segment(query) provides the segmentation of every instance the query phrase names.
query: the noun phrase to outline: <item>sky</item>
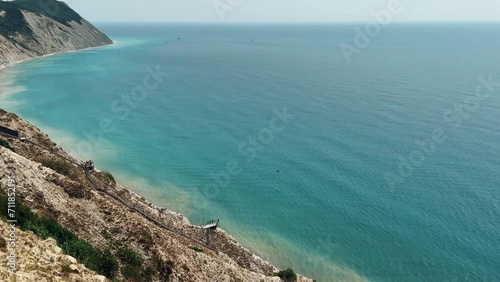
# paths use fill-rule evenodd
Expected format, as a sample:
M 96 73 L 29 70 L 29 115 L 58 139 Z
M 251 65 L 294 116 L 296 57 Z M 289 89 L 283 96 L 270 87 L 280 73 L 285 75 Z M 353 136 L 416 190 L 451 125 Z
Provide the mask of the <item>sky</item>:
M 494 0 L 132 0 L 65 0 L 68 4 L 88 20 L 95 22 L 365 22 L 374 19 L 373 13 L 382 13 L 389 10 L 388 5 L 398 5 L 398 13 L 391 12 L 392 21 L 403 22 L 443 22 L 500 21 L 500 0 Z

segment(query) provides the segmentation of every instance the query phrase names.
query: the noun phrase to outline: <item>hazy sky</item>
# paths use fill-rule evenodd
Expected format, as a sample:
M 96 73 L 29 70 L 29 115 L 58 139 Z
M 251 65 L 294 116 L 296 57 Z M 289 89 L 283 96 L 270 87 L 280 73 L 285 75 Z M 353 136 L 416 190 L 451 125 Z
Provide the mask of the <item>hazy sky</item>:
M 394 21 L 500 21 L 500 0 L 133 0 L 65 0 L 69 4 L 88 20 L 96 22 L 143 22 L 218 22 L 222 21 L 229 22 L 336 22 L 367 21 L 372 19 L 371 11 L 387 10 L 388 3 L 392 1 L 399 2 L 404 9 L 398 14 L 394 15 Z

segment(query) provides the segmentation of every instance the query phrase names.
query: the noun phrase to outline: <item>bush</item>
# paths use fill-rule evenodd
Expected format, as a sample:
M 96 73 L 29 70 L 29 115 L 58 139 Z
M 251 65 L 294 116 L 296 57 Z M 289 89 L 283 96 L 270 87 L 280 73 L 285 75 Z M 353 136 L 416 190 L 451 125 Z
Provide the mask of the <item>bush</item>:
M 288 268 L 289 269 L 283 270 L 279 272 L 274 276 L 277 276 L 281 278 L 281 279 L 287 282 L 293 282 L 297 280 L 297 276 L 296 275 L 292 269 Z
M 139 281 L 141 277 L 140 270 L 136 267 L 126 264 L 121 268 L 121 272 L 124 277 L 126 280 L 127 281 Z
M 104 171 L 102 172 L 104 176 L 114 183 L 116 184 L 116 181 L 114 177 L 110 172 Z
M 144 261 L 135 251 L 129 248 L 121 248 L 117 250 L 117 255 L 123 265 L 121 269 L 122 274 L 127 281 L 139 281 L 141 277 L 141 271 L 142 265 Z
M 143 264 L 143 260 L 134 250 L 127 248 L 122 248 L 120 249 L 119 249 L 117 254 L 120 260 L 123 264 L 127 264 L 132 266 L 139 267 Z
M 115 277 L 119 266 L 117 261 L 114 257 L 109 250 L 107 250 L 103 252 L 100 252 L 98 257 L 94 259 L 97 266 L 97 269 L 93 269 L 95 270 L 99 273 L 106 276 L 106 277 L 111 278 Z
M 99 265 L 94 263 L 97 262 L 91 259 L 95 256 L 99 256 L 99 252 L 97 251 L 89 244 L 87 242 L 77 238 L 63 243 L 63 249 L 66 253 L 70 254 L 77 259 L 81 261 L 86 261 L 91 262 L 96 265 L 94 267 L 95 269 Z
M 161 259 L 158 255 L 153 256 L 153 261 L 154 265 L 159 273 L 159 277 L 160 281 L 169 281 L 169 277 L 173 272 L 174 263 L 171 261 L 170 260 L 166 262 Z
M 153 277 L 156 272 L 155 271 L 151 266 L 149 266 L 143 271 L 141 276 L 142 276 L 144 281 L 149 282 L 153 280 Z
M 43 166 L 50 168 L 60 174 L 70 177 L 73 166 L 67 162 L 55 160 L 42 160 L 41 162 Z
M 14 152 L 15 152 L 15 149 L 12 147 L 11 146 L 8 141 L 1 138 L 0 139 L 0 146 L 4 147 Z
M 139 236 L 138 242 L 143 245 L 146 250 L 150 250 L 154 245 L 154 239 L 150 233 L 145 229 L 143 229 L 138 232 L 138 238 Z

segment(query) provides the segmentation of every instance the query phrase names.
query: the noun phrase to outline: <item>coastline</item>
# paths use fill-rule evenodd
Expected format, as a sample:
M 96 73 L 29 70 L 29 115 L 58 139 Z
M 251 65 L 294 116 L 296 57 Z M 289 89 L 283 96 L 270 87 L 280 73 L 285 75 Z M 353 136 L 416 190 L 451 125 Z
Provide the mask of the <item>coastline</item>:
M 126 187 L 125 185 L 117 184 L 117 189 L 121 190 L 125 194 L 126 194 L 137 203 L 152 210 L 154 214 L 158 214 L 158 215 L 167 213 L 178 219 L 178 222 L 175 222 L 175 225 L 190 229 L 198 229 L 201 227 L 194 225 L 192 225 L 187 217 L 182 214 L 153 204 L 141 195 Z M 233 245 L 233 248 L 239 249 L 244 253 L 248 254 L 254 260 L 263 265 L 273 266 L 272 267 L 274 273 L 279 270 L 271 263 L 254 254 L 250 249 L 245 247 L 236 241 L 230 234 L 223 230 L 219 229 L 222 240 L 226 241 L 226 243 Z M 59 54 L 71 53 L 106 47 L 118 44 L 114 42 L 111 44 L 86 48 L 84 49 L 75 50 L 53 53 L 35 57 L 29 58 L 14 62 L 11 62 L 0 66 L 0 79 L 2 79 L 5 70 L 11 67 L 22 63 L 44 58 Z M 68 155 L 72 159 L 78 161 L 78 159 L 60 147 L 59 147 L 61 151 Z M 301 279 L 300 281 L 310 281 L 300 275 Z M 0 93 L 2 96 L 9 93 Z
M 95 49 L 104 48 L 112 46 L 118 45 L 118 42 L 114 41 L 111 44 L 89 47 L 81 49 L 70 50 L 68 51 L 55 52 L 39 56 L 28 58 L 22 60 L 1 64 L 0 65 L 0 75 L 2 71 L 3 70 L 9 67 L 26 62 L 34 60 L 41 59 L 52 56 L 60 54 L 71 53 L 86 51 Z

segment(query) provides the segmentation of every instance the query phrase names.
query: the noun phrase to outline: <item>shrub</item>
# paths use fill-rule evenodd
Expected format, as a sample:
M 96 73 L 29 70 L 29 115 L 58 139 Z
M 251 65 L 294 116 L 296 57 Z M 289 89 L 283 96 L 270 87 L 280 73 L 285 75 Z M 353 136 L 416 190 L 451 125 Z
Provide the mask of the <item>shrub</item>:
M 110 172 L 104 171 L 102 172 L 104 176 L 110 180 L 112 182 L 116 184 L 116 181 L 114 177 Z
M 292 269 L 288 268 L 288 269 L 280 271 L 281 272 L 276 273 L 275 277 L 276 276 L 280 277 L 281 279 L 287 282 L 293 282 L 297 280 L 297 276 L 296 275 Z
M 14 152 L 15 152 L 15 149 L 12 147 L 11 146 L 8 141 L 4 140 L 5 139 L 0 138 L 0 146 L 4 147 Z
M 98 257 L 94 258 L 95 262 L 94 262 L 97 266 L 97 268 L 92 270 L 98 271 L 97 272 L 104 275 L 109 278 L 111 278 L 115 277 L 119 266 L 118 263 L 114 257 L 109 250 L 105 250 L 107 251 L 101 252 L 99 253 Z
M 143 277 L 144 281 L 149 282 L 153 280 L 153 277 L 156 272 L 155 271 L 151 266 L 149 266 L 145 269 L 144 269 L 141 276 Z
M 147 250 L 151 249 L 154 245 L 154 240 L 150 233 L 146 230 L 144 229 L 139 232 L 139 237 L 138 242 L 143 245 L 146 250 Z
M 71 174 L 72 169 L 72 165 L 68 163 L 63 161 L 53 160 L 42 160 L 41 162 L 43 166 L 50 168 L 58 173 L 69 177 Z
M 89 244 L 87 242 L 77 238 L 66 242 L 65 242 L 62 247 L 64 251 L 77 259 L 85 262 L 86 261 L 94 265 L 94 269 L 98 267 L 98 263 L 92 258 L 95 256 L 99 256 L 99 252 L 97 251 Z
M 120 260 L 123 264 L 127 264 L 132 266 L 139 267 L 143 264 L 143 260 L 134 250 L 127 248 L 122 248 L 120 249 L 119 249 L 117 254 Z
M 173 272 L 174 263 L 171 261 L 170 260 L 166 262 L 161 259 L 158 255 L 153 256 L 153 261 L 154 265 L 159 273 L 159 277 L 160 281 L 169 281 L 169 277 Z
M 126 280 L 127 281 L 139 281 L 141 277 L 140 270 L 136 267 L 126 264 L 121 268 L 121 272 L 124 277 Z

